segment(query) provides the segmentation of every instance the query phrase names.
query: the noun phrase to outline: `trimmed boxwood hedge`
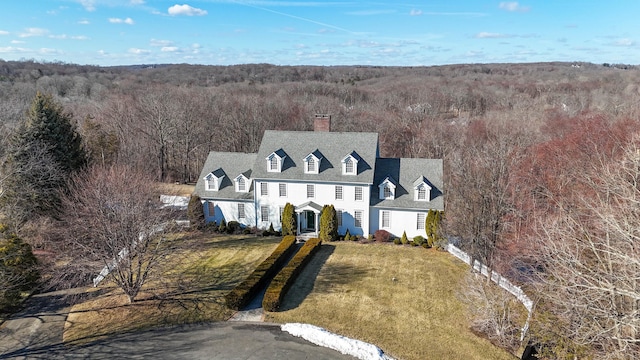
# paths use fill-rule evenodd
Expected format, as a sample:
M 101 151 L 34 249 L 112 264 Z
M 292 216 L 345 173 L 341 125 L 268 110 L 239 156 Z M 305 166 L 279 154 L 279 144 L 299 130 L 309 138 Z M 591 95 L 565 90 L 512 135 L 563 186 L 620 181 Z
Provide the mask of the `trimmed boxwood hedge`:
M 234 310 L 239 310 L 247 305 L 257 294 L 260 289 L 264 287 L 267 283 L 275 274 L 278 269 L 284 265 L 284 263 L 295 249 L 296 240 L 295 236 L 284 236 L 279 245 L 270 256 L 266 259 L 241 283 L 225 296 L 226 306 Z
M 265 311 L 278 311 L 282 300 L 286 294 L 306 265 L 312 258 L 315 253 L 320 249 L 321 240 L 317 238 L 312 238 L 306 242 L 298 252 L 284 268 L 278 273 L 269 286 L 264 296 L 262 305 Z

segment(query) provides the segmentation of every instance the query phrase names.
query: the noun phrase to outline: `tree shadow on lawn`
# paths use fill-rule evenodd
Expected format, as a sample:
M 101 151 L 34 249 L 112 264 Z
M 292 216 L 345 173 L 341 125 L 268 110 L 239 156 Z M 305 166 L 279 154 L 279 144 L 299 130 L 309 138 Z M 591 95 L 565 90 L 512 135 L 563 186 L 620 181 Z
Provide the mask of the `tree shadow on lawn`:
M 316 292 L 322 292 L 331 293 L 334 286 L 339 285 L 347 284 L 362 278 L 368 273 L 369 269 L 361 268 L 355 266 L 342 264 L 331 264 L 327 265 L 326 262 L 335 250 L 335 245 L 323 244 L 319 250 L 298 277 L 293 285 L 287 293 L 282 303 L 279 311 L 285 311 L 297 308 L 315 288 Z M 323 280 L 316 285 L 316 281 L 319 274 L 324 267 Z

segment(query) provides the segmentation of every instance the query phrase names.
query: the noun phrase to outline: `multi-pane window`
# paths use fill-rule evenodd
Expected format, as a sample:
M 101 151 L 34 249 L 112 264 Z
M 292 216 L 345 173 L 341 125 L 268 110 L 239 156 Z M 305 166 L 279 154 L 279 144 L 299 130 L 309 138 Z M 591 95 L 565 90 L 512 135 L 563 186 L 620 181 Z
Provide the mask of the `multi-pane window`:
M 261 221 L 264 222 L 268 222 L 269 220 L 269 210 L 268 206 L 261 206 Z
M 425 228 L 425 214 L 423 213 L 418 213 L 417 216 L 417 225 L 416 229 L 420 230 L 424 230 Z
M 238 219 L 245 219 L 245 204 L 239 203 L 238 206 Z
M 208 216 L 211 217 L 215 216 L 215 206 L 213 202 L 212 201 L 208 201 L 207 204 Z
M 287 195 L 287 185 L 284 183 L 280 183 L 279 186 L 279 196 L 282 197 L 286 197 Z
M 307 198 L 314 198 L 315 196 L 315 185 L 309 184 L 307 184 Z
M 343 212 L 342 210 L 336 210 L 337 223 L 338 227 L 342 226 L 343 220 L 342 222 Z
M 309 157 L 307 161 L 307 172 L 310 173 L 316 172 L 316 165 L 315 161 L 313 157 Z
M 278 169 L 278 160 L 276 156 L 272 156 L 269 163 L 270 169 L 272 171 L 277 171 Z
M 383 195 L 385 199 L 391 198 L 392 196 L 392 194 L 391 189 L 389 185 L 385 185 L 383 189 Z
M 418 186 L 417 200 L 426 200 L 426 189 L 424 185 L 422 184 Z
M 362 227 L 363 210 L 355 210 L 354 213 L 354 226 L 357 227 Z
M 279 209 L 279 218 L 282 223 L 282 216 L 284 211 L 284 207 L 280 206 Z
M 348 174 L 353 174 L 354 172 L 354 164 L 352 159 L 351 158 L 347 158 L 345 161 L 345 173 Z
M 381 227 L 384 228 L 389 228 L 390 226 L 390 212 L 388 211 L 382 211 L 382 222 Z
M 336 185 L 335 188 L 335 199 L 338 200 L 343 200 L 343 186 L 339 185 Z
M 356 188 L 355 186 L 355 200 L 358 201 L 362 201 L 363 199 L 363 192 L 362 187 L 357 186 Z
M 244 178 L 243 177 L 239 177 L 237 180 L 238 191 L 240 192 L 244 192 L 246 188 L 246 183 Z
M 262 196 L 267 196 L 268 194 L 268 184 L 269 183 L 264 182 L 260 183 L 261 193 Z

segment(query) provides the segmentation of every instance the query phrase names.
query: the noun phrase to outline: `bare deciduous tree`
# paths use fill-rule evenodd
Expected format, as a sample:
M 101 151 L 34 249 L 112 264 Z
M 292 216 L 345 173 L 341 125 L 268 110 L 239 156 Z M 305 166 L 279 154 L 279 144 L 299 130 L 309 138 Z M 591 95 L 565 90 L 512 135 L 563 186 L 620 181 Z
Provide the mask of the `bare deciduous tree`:
M 64 199 L 64 225 L 66 232 L 64 240 L 72 258 L 78 262 L 90 267 L 97 274 L 104 265 L 111 269 L 108 277 L 133 301 L 152 274 L 158 262 L 168 251 L 164 242 L 166 234 L 170 230 L 165 211 L 159 208 L 158 194 L 154 189 L 153 179 L 147 173 L 122 166 L 115 165 L 107 168 L 95 167 L 76 177 L 73 182 L 69 196 Z
M 584 197 L 580 203 L 567 206 L 561 202 L 557 204 L 563 209 L 541 226 L 546 244 L 542 249 L 544 267 L 541 276 L 542 284 L 540 289 L 549 303 L 548 309 L 560 320 L 555 326 L 562 327 L 559 332 L 576 344 L 590 349 L 598 359 L 630 359 L 640 357 L 640 249 L 640 151 L 637 139 L 626 148 L 622 161 L 608 165 L 595 166 L 584 182 L 591 186 L 594 195 Z

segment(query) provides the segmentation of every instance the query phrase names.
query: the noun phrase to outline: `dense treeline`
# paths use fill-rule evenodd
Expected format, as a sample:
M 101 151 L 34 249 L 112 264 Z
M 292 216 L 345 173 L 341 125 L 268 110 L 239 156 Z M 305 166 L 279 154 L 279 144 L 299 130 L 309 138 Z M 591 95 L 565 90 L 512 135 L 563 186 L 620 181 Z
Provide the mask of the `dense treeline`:
M 332 131 L 372 131 L 380 134 L 382 156 L 444 158 L 446 210 L 442 231 L 476 258 L 520 282 L 546 284 L 546 267 L 554 256 L 548 251 L 555 240 L 578 241 L 584 237 L 566 230 L 570 219 L 580 224 L 584 234 L 601 234 L 603 219 L 597 220 L 589 201 L 616 194 L 603 193 L 613 171 L 630 171 L 622 165 L 632 161 L 629 148 L 635 145 L 640 112 L 640 72 L 634 67 L 616 67 L 582 63 L 484 64 L 425 67 L 341 67 L 277 66 L 265 64 L 227 66 L 163 65 L 107 68 L 54 63 L 0 62 L 0 156 L 4 156 L 13 133 L 17 131 L 36 92 L 51 94 L 76 120 L 90 164 L 118 164 L 141 170 L 161 181 L 195 182 L 208 151 L 256 152 L 265 129 L 312 130 L 313 113 L 332 114 Z M 591 351 L 634 355 L 637 350 L 636 333 L 639 323 L 603 324 L 616 329 L 616 341 L 584 344 L 584 334 L 564 332 L 576 346 L 565 346 L 562 351 Z M 588 318 L 579 308 L 561 314 L 542 300 L 546 316 L 575 327 L 567 313 Z M 615 311 L 635 311 L 634 306 L 614 306 Z M 578 211 L 587 215 L 569 219 L 564 216 Z M 536 336 L 545 340 L 544 326 L 540 326 Z M 625 253 L 640 258 L 635 247 Z M 551 287 L 539 287 L 541 294 Z M 621 189 L 624 179 L 614 185 Z M 633 198 L 626 192 L 623 199 Z

